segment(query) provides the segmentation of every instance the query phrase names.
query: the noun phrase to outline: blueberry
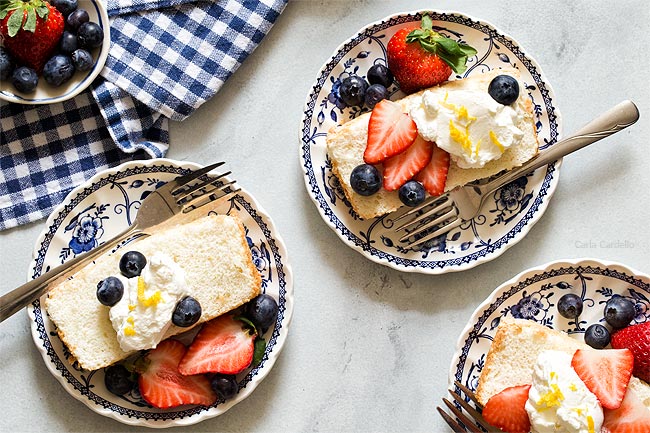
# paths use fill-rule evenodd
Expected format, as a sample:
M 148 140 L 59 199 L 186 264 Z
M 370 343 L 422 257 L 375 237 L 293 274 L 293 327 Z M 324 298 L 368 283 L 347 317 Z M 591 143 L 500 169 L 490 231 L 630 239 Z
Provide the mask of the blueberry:
M 356 75 L 351 75 L 342 81 L 339 90 L 339 98 L 348 106 L 360 106 L 364 101 L 365 93 L 368 87 L 368 83 L 363 79 Z
M 353 190 L 357 193 L 364 196 L 369 196 L 379 191 L 382 185 L 382 179 L 379 170 L 375 167 L 369 164 L 361 164 L 353 169 L 350 176 L 350 184 Z
M 75 51 L 78 47 L 77 38 L 75 34 L 70 32 L 66 30 L 63 34 L 59 43 L 59 47 L 60 51 L 66 54 L 70 54 Z
M 121 258 L 119 264 L 119 268 L 121 272 L 125 277 L 130 278 L 141 275 L 142 269 L 147 265 L 147 261 L 144 255 L 137 251 L 127 251 Z
M 132 374 L 124 365 L 118 364 L 117 365 L 113 365 L 105 369 L 104 382 L 107 389 L 112 393 L 118 395 L 123 395 L 129 392 L 133 389 L 135 382 Z
M 60 54 L 57 54 L 47 61 L 43 70 L 43 77 L 47 83 L 53 86 L 60 86 L 69 80 L 73 76 L 75 71 L 74 66 L 69 56 Z
M 488 90 L 489 95 L 497 102 L 504 105 L 509 105 L 516 101 L 519 95 L 519 85 L 516 79 L 508 75 L 499 75 L 492 79 L 489 85 Z
M 569 293 L 562 296 L 559 300 L 557 306 L 558 311 L 560 315 L 566 318 L 571 319 L 575 319 L 581 315 L 583 308 L 583 303 L 582 299 L 578 296 L 574 294 Z
M 367 76 L 368 81 L 371 85 L 374 84 L 380 84 L 387 88 L 394 82 L 394 77 L 392 73 L 389 68 L 382 64 L 376 64 L 368 69 Z
M 401 201 L 404 205 L 412 207 L 416 206 L 420 204 L 424 201 L 425 197 L 425 192 L 424 188 L 422 184 L 414 180 L 410 180 L 400 187 L 398 191 L 398 195 Z
M 605 347 L 609 344 L 610 340 L 610 334 L 608 330 L 603 325 L 599 324 L 593 324 L 586 329 L 584 337 L 585 343 L 593 348 L 597 349 L 601 349 Z
M 604 313 L 604 317 L 608 324 L 610 324 L 613 328 L 618 329 L 625 327 L 633 320 L 636 314 L 635 303 L 628 299 L 618 295 L 615 295 L 606 302 Z
M 182 327 L 188 327 L 194 325 L 199 319 L 202 313 L 202 309 L 200 304 L 194 297 L 186 296 L 177 303 L 172 315 L 172 323 L 177 326 Z
M 14 61 L 4 47 L 0 46 L 0 81 L 8 80 L 11 76 L 14 69 L 15 65 Z
M 267 329 L 275 322 L 278 311 L 278 305 L 274 298 L 266 294 L 261 294 L 257 296 L 246 305 L 246 316 L 259 328 L 263 330 Z
M 28 67 L 22 66 L 14 69 L 11 80 L 14 87 L 19 91 L 25 93 L 29 93 L 34 91 L 37 86 L 39 79 L 37 73 L 32 69 Z
M 93 65 L 93 58 L 91 54 L 87 50 L 83 49 L 76 49 L 71 55 L 71 59 L 77 71 L 86 71 L 90 69 Z
M 88 12 L 84 9 L 79 8 L 74 11 L 67 16 L 66 22 L 70 29 L 76 30 L 84 23 L 89 22 L 89 16 Z
M 94 48 L 98 47 L 102 45 L 104 35 L 103 30 L 97 23 L 91 22 L 85 22 L 80 25 L 77 31 L 77 35 L 79 46 L 83 48 Z
M 211 386 L 220 399 L 226 400 L 232 397 L 237 394 L 238 390 L 238 384 L 234 375 L 217 374 L 211 378 Z
M 66 17 L 75 10 L 77 9 L 78 5 L 78 0 L 50 0 L 50 4 L 60 11 L 63 16 Z
M 121 281 L 117 277 L 109 276 L 97 284 L 96 296 L 100 303 L 109 307 L 113 306 L 119 302 L 123 296 L 124 292 L 124 287 Z
M 380 101 L 388 97 L 388 92 L 386 88 L 381 84 L 371 84 L 366 91 L 364 101 L 366 106 L 373 109 L 375 105 Z

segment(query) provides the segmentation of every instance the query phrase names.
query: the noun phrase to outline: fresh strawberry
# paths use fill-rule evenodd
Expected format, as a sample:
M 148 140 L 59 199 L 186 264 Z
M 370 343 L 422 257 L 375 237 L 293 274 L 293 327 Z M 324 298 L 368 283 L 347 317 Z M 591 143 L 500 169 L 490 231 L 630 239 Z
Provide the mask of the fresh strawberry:
M 244 323 L 236 319 L 231 315 L 225 315 L 205 323 L 194 339 L 187 352 L 181 361 L 178 367 L 180 374 L 191 375 L 209 372 L 227 374 L 236 374 L 247 368 L 253 360 L 255 332 L 251 333 L 248 328 L 244 327 Z
M 453 71 L 460 74 L 465 71 L 468 57 L 475 55 L 477 51 L 468 45 L 454 41 L 433 30 L 433 23 L 429 15 L 424 15 L 421 22 L 421 27 L 414 27 L 399 29 L 391 38 L 387 46 L 387 59 L 389 68 L 398 82 L 402 91 L 406 93 L 411 93 L 421 89 L 439 84 L 447 80 Z
M 411 145 L 417 136 L 417 127 L 415 123 L 407 114 L 403 112 L 400 104 L 384 99 L 375 105 L 371 113 L 368 126 L 368 132 L 367 145 L 364 154 L 364 161 L 369 164 L 377 164 L 392 156 L 399 154 Z
M 449 167 L 450 161 L 449 153 L 439 147 L 434 143 L 432 151 L 432 158 L 428 165 L 416 176 L 416 180 L 421 181 L 425 189 L 430 195 L 435 196 L 441 195 L 444 191 Z
M 163 341 L 154 349 L 145 355 L 144 367 L 138 379 L 140 392 L 143 398 L 152 406 L 163 409 L 188 404 L 197 404 L 209 406 L 216 402 L 217 398 L 207 377 L 202 375 L 194 376 L 183 376 L 178 371 L 179 362 L 186 352 L 185 346 L 181 342 L 171 339 Z
M 54 7 L 44 0 L 7 0 L 0 3 L 0 41 L 18 63 L 26 65 L 40 73 L 45 63 L 56 48 L 63 33 L 65 24 L 63 15 Z
M 611 346 L 616 349 L 626 348 L 632 351 L 634 358 L 634 362 L 633 375 L 649 383 L 650 383 L 650 321 L 644 323 L 632 325 L 617 331 L 612 335 L 611 342 Z
M 586 349 L 578 349 L 573 356 L 571 365 L 585 385 L 597 398 L 603 407 L 609 409 L 617 409 L 621 404 L 625 395 L 632 373 L 634 359 L 631 351 L 627 349 L 606 349 L 602 350 Z
M 628 390 L 620 407 L 614 410 L 604 409 L 604 421 L 602 427 L 601 433 L 646 433 L 650 432 L 650 411 L 632 390 Z
M 531 385 L 521 385 L 507 388 L 496 394 L 489 399 L 483 410 L 482 414 L 485 420 L 493 426 L 510 433 L 529 433 L 531 425 L 525 406 Z
M 418 135 L 413 143 L 404 151 L 399 154 L 386 159 L 383 163 L 384 170 L 383 173 L 383 187 L 388 191 L 393 191 L 398 189 L 406 182 L 411 179 L 423 169 L 431 161 L 433 146 L 432 142 L 427 141 Z

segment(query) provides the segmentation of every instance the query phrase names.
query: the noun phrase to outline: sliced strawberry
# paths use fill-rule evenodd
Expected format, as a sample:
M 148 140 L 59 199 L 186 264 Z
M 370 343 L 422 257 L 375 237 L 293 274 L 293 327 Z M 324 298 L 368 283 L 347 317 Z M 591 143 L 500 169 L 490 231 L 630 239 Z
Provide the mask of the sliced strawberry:
M 531 425 L 525 406 L 531 385 L 521 385 L 507 388 L 490 398 L 484 408 L 482 414 L 486 421 L 493 426 L 510 433 L 529 433 Z
M 423 185 L 425 189 L 430 195 L 435 196 L 441 195 L 444 191 L 450 162 L 450 158 L 449 153 L 438 147 L 434 142 L 431 161 L 416 177 Z
M 188 404 L 197 404 L 209 406 L 216 402 L 217 396 L 211 387 L 210 382 L 205 376 L 184 376 L 178 373 L 178 363 L 187 351 L 185 347 L 181 342 L 171 339 L 163 341 L 145 356 L 146 366 L 139 376 L 139 387 L 142 397 L 152 406 L 163 409 Z
M 431 161 L 433 147 L 433 143 L 425 140 L 418 134 L 415 141 L 404 151 L 385 160 L 383 164 L 384 169 L 383 176 L 383 187 L 388 191 L 393 191 L 398 189 L 407 181 L 411 179 L 425 167 Z
M 631 350 L 634 356 L 634 364 L 633 375 L 645 381 L 650 383 L 650 321 L 638 324 L 628 326 L 615 332 L 611 338 L 611 346 L 616 349 L 627 348 Z
M 398 103 L 385 99 L 375 105 L 371 114 L 368 126 L 368 134 L 367 145 L 364 154 L 364 161 L 369 164 L 376 164 L 381 162 L 390 157 L 398 154 L 405 150 L 413 143 L 417 135 L 417 127 L 414 121 L 405 112 L 404 114 L 401 107 Z
M 619 408 L 614 410 L 608 409 L 604 409 L 604 420 L 602 428 L 602 433 L 646 433 L 650 432 L 650 411 L 633 391 L 628 390 Z
M 578 349 L 574 354 L 571 365 L 590 391 L 596 396 L 603 407 L 609 409 L 615 409 L 619 408 L 626 392 L 632 373 L 634 359 L 631 351 L 627 349 L 607 349 L 603 350 L 585 349 Z
M 235 319 L 233 315 L 224 315 L 205 323 L 194 339 L 187 352 L 178 366 L 179 372 L 184 375 L 191 375 L 209 372 L 227 374 L 236 374 L 247 368 L 252 362 L 254 351 L 254 341 L 255 335 L 244 329 L 242 322 Z

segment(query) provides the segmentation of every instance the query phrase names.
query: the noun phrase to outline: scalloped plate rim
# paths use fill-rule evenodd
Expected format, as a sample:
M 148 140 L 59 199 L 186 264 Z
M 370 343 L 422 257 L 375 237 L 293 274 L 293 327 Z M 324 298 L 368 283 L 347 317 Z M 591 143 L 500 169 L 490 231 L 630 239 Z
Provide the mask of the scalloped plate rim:
M 551 181 L 546 195 L 545 206 L 534 213 L 528 223 L 523 227 L 518 236 L 491 253 L 470 262 L 457 265 L 424 268 L 419 266 L 408 266 L 398 265 L 395 261 L 375 256 L 352 242 L 327 218 L 317 199 L 311 192 L 312 188 L 305 165 L 305 159 L 303 155 L 303 129 L 307 116 L 310 98 L 319 79 L 326 69 L 330 61 L 352 40 L 362 34 L 364 30 L 400 16 L 411 16 L 428 12 L 461 16 L 486 25 L 497 31 L 500 35 L 516 43 L 525 55 L 538 69 L 549 92 L 555 98 L 555 93 L 536 59 L 511 36 L 490 22 L 456 10 L 446 10 L 430 8 L 393 13 L 366 25 L 339 44 L 318 70 L 315 81 L 311 84 L 303 106 L 303 114 L 300 120 L 298 135 L 300 145 L 298 151 L 302 169 L 304 183 L 309 197 L 316 207 L 321 218 L 337 235 L 343 243 L 371 261 L 399 271 L 435 275 L 451 272 L 459 272 L 468 270 L 497 258 L 510 248 L 523 239 L 544 214 L 549 203 L 554 194 L 559 182 L 560 169 L 563 159 L 559 159 L 555 163 L 554 181 Z M 561 111 L 554 105 L 554 113 L 558 128 L 558 140 L 562 135 L 563 125 Z M 341 224 L 345 225 L 340 219 Z
M 540 265 L 534 266 L 520 272 L 497 287 L 476 307 L 456 341 L 455 350 L 451 360 L 448 375 L 448 385 L 451 387 L 456 379 L 457 368 L 463 348 L 472 329 L 477 322 L 479 317 L 484 310 L 488 307 L 507 289 L 523 281 L 532 275 L 547 272 L 550 270 L 564 266 L 571 266 L 575 267 L 582 266 L 587 263 L 592 266 L 595 265 L 605 268 L 617 268 L 626 274 L 645 281 L 650 285 L 650 274 L 645 273 L 620 262 L 590 257 L 558 259 Z
M 240 390 L 236 397 L 199 413 L 185 417 L 159 421 L 127 417 L 109 409 L 95 404 L 72 387 L 68 386 L 67 381 L 47 358 L 47 350 L 40 342 L 33 305 L 26 306 L 29 319 L 32 338 L 49 371 L 72 397 L 81 402 L 95 413 L 115 420 L 125 425 L 140 426 L 154 428 L 186 427 L 218 416 L 226 412 L 232 407 L 246 399 L 270 372 L 281 353 L 285 343 L 293 315 L 293 272 L 287 256 L 286 246 L 282 238 L 279 234 L 272 219 L 248 191 L 240 187 L 242 192 L 251 203 L 253 207 L 263 218 L 277 244 L 281 254 L 285 280 L 285 307 L 284 320 L 273 350 L 274 356 L 266 359 L 264 369 L 258 370 L 257 374 L 252 378 L 245 388 Z M 136 166 L 152 166 L 158 164 L 166 164 L 178 167 L 196 169 L 204 165 L 188 161 L 182 161 L 166 158 L 156 158 L 148 160 L 128 161 L 117 166 L 99 172 L 69 192 L 61 203 L 54 209 L 45 222 L 43 230 L 38 235 L 27 272 L 27 281 L 31 280 L 31 275 L 40 247 L 40 243 L 44 238 L 53 222 L 63 210 L 69 200 L 79 194 L 87 187 L 105 177 Z M 214 409 L 214 413 L 209 412 Z

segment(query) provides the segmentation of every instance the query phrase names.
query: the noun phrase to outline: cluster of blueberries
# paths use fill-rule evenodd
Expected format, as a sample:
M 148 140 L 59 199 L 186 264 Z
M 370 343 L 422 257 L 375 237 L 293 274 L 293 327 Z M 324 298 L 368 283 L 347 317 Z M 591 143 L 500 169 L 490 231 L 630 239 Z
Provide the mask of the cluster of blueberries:
M 357 75 L 350 75 L 341 81 L 338 91 L 338 98 L 349 107 L 366 105 L 367 107 L 372 109 L 378 102 L 388 97 L 388 88 L 394 81 L 394 77 L 391 71 L 383 64 L 378 63 L 370 67 L 367 73 L 367 80 Z
M 607 324 L 615 330 L 623 328 L 629 325 L 636 315 L 635 303 L 631 300 L 618 295 L 614 295 L 606 302 L 604 310 L 604 318 Z M 583 309 L 583 301 L 580 296 L 573 294 L 564 294 L 558 301 L 557 308 L 560 315 L 565 318 L 577 320 Z M 611 333 L 604 325 L 597 323 L 589 326 L 586 330 L 584 336 L 585 343 L 596 349 L 601 349 L 605 347 L 610 343 L 611 337 Z
M 45 64 L 42 72 L 42 76 L 48 84 L 57 87 L 70 80 L 76 71 L 87 71 L 92 68 L 94 61 L 91 50 L 102 45 L 104 36 L 103 29 L 97 23 L 90 21 L 88 12 L 84 9 L 78 7 L 78 0 L 51 0 L 50 3 L 60 11 L 65 18 L 65 29 L 59 42 L 58 48 L 55 53 Z M 17 90 L 24 93 L 32 93 L 36 88 L 40 79 L 36 70 L 25 66 L 16 65 L 8 52 L 0 46 L 0 80 L 10 80 Z

